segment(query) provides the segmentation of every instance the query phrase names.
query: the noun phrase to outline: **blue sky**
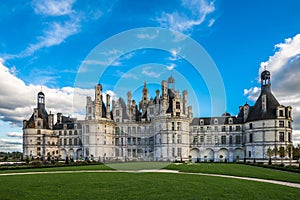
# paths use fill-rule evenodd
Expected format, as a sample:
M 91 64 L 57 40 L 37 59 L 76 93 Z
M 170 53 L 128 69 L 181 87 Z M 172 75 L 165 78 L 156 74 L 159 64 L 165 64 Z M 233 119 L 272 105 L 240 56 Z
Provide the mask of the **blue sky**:
M 100 80 L 105 93 L 111 94 L 113 98 L 125 97 L 128 90 L 132 91 L 135 99 L 139 102 L 141 95 L 141 88 L 145 80 L 150 90 L 150 96 L 154 97 L 156 89 L 160 89 L 160 80 L 166 80 L 171 74 L 175 78 L 177 90 L 189 90 L 190 102 L 194 109 L 194 116 L 208 116 L 212 114 L 211 107 L 218 107 L 216 114 L 220 115 L 226 111 L 236 116 L 239 107 L 247 101 L 252 105 L 259 92 L 260 86 L 258 80 L 259 74 L 265 64 L 271 72 L 272 90 L 281 104 L 293 106 L 294 126 L 294 142 L 300 141 L 300 87 L 297 79 L 300 74 L 300 21 L 299 2 L 295 0 L 263 0 L 242 1 L 234 0 L 172 0 L 158 1 L 113 0 L 107 1 L 87 0 L 37 0 L 29 1 L 14 0 L 8 1 L 0 0 L 0 150 L 6 151 L 21 150 L 22 136 L 22 120 L 29 118 L 36 104 L 36 94 L 42 89 L 45 93 L 48 112 L 62 112 L 66 115 L 73 115 L 79 118 L 84 114 L 85 96 L 93 94 L 93 86 Z M 203 48 L 203 52 L 193 49 L 191 54 L 200 55 L 199 60 L 211 59 L 215 65 L 201 65 L 203 74 L 195 70 L 184 52 L 186 43 L 177 36 L 183 36 L 198 43 Z M 166 44 L 164 49 L 154 48 L 132 49 L 135 42 L 157 41 L 163 31 L 160 27 L 173 33 L 175 38 L 168 38 L 158 41 Z M 104 42 L 113 40 L 116 36 L 135 29 L 145 31 L 137 34 L 137 40 L 126 39 L 109 46 L 103 46 Z M 85 77 L 86 84 L 84 88 L 79 88 L 82 74 L 87 73 L 94 65 L 98 67 L 94 75 L 96 79 Z M 207 80 L 217 80 L 219 76 L 222 80 L 222 87 L 212 86 Z M 212 97 L 216 99 L 225 107 L 213 105 Z M 221 93 L 224 85 L 226 97 L 212 95 Z M 105 66 L 105 71 L 99 76 L 99 66 Z M 155 28 L 158 32 L 148 31 L 147 27 Z M 90 59 L 94 55 L 101 55 L 95 59 Z M 132 51 L 125 52 L 120 46 Z M 118 56 L 115 60 L 110 60 L 113 56 Z M 205 71 L 211 75 L 204 75 Z

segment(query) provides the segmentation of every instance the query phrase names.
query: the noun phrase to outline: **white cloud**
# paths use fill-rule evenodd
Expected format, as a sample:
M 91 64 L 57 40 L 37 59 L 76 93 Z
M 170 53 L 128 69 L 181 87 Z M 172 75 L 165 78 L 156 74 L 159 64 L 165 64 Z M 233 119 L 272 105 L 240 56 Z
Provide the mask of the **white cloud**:
M 189 31 L 195 27 L 201 25 L 206 19 L 207 21 L 207 16 L 215 11 L 215 6 L 213 1 L 205 0 L 182 0 L 182 5 L 184 9 L 182 9 L 186 12 L 180 11 L 182 12 L 175 11 L 171 13 L 163 12 L 162 12 L 161 16 L 156 19 L 160 24 L 162 27 L 167 28 L 181 32 L 185 32 Z M 210 26 L 215 22 L 210 20 L 209 24 Z
M 142 74 L 143 74 L 149 77 L 156 78 L 160 77 L 161 74 L 150 70 L 152 69 L 149 65 L 148 67 L 144 67 L 142 70 Z
M 271 72 L 271 82 L 272 90 L 279 103 L 285 105 L 289 105 L 293 107 L 294 132 L 295 138 L 300 139 L 300 93 L 299 95 L 300 87 L 299 81 L 300 73 L 300 33 L 291 38 L 287 39 L 282 43 L 275 45 L 276 50 L 274 55 L 270 56 L 268 60 L 261 63 L 261 66 L 259 70 L 259 74 L 257 78 L 260 84 L 260 74 L 265 68 L 266 65 L 268 70 Z M 255 90 L 251 88 L 250 90 L 245 89 L 244 95 L 246 95 L 251 101 L 257 95 L 258 89 Z
M 22 139 L 4 139 L 0 138 L 0 143 L 1 151 L 6 152 L 10 152 L 17 151 L 22 152 Z
M 175 67 L 176 65 L 172 63 L 173 64 L 171 64 L 165 68 L 167 68 L 167 70 L 172 71 Z
M 72 19 L 74 20 L 67 21 L 64 23 L 55 22 L 51 24 L 50 25 L 47 30 L 44 31 L 44 35 L 43 36 L 39 36 L 38 38 L 39 42 L 31 44 L 23 51 L 18 55 L 14 57 L 25 57 L 33 55 L 35 52 L 43 48 L 48 47 L 59 45 L 65 41 L 68 37 L 78 32 L 80 28 L 79 19 L 77 18 Z
M 117 75 L 121 77 L 122 78 L 129 79 L 133 79 L 138 80 L 138 79 L 137 75 L 136 75 L 132 73 L 127 73 L 129 72 L 125 73 L 118 70 L 117 71 Z
M 258 97 L 260 93 L 260 88 L 258 87 L 253 87 L 249 89 L 244 89 L 244 95 L 249 97 L 247 98 L 252 101 L 255 101 Z
M 22 132 L 10 132 L 6 134 L 8 137 L 15 137 L 22 138 L 23 134 Z
M 68 15 L 72 13 L 73 12 L 72 7 L 75 1 L 76 0 L 34 0 L 32 5 L 35 13 L 47 16 L 57 16 Z
M 36 105 L 37 94 L 41 89 L 41 85 L 27 85 L 20 79 L 13 75 L 7 67 L 3 65 L 3 60 L 0 59 L 0 119 L 4 121 L 9 122 L 13 125 L 14 124 L 21 125 L 21 122 L 25 119 L 29 119 L 33 111 L 33 109 Z M 86 96 L 93 96 L 95 90 L 91 89 L 83 89 L 70 87 L 56 88 L 49 88 L 43 85 L 42 89 L 45 94 L 47 111 L 54 113 L 61 112 L 67 115 L 83 116 L 79 114 L 84 113 L 84 106 L 86 102 Z
M 215 19 L 210 19 L 209 22 L 208 27 L 214 26 L 212 25 L 215 23 Z
M 137 34 L 137 37 L 140 39 L 147 39 L 152 40 L 156 38 L 157 38 L 158 34 L 152 34 L 152 35 L 148 33 L 145 33 L 141 34 Z

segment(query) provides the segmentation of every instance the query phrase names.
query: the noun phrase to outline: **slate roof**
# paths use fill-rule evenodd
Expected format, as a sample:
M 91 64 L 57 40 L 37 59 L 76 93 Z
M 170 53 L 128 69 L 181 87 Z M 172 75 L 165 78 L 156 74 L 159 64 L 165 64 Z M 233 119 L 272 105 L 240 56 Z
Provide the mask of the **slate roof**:
M 260 120 L 272 119 L 276 119 L 276 111 L 278 106 L 280 106 L 280 105 L 277 100 L 269 90 L 266 90 L 261 93 L 254 106 L 250 106 L 249 111 L 248 117 L 246 121 L 246 122 Z M 266 94 L 267 104 L 266 103 L 267 109 L 266 113 L 262 111 L 262 95 L 263 95 Z
M 238 124 L 242 123 L 236 118 L 238 117 L 232 116 L 223 116 L 219 117 L 213 117 L 193 118 L 192 122 L 189 124 L 193 126 L 199 125 L 200 127 L 200 119 L 203 119 L 204 124 L 203 125 L 215 125 L 215 124 L 214 124 L 214 120 L 217 119 L 218 119 L 218 124 L 216 124 L 216 125 L 228 124 L 229 124 L 229 118 L 232 118 L 233 119 L 233 123 L 231 124 Z

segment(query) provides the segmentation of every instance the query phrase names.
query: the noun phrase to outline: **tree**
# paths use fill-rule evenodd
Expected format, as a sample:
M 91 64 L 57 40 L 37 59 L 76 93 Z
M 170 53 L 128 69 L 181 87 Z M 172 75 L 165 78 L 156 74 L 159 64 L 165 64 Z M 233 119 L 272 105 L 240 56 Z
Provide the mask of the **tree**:
M 283 164 L 283 159 L 286 155 L 286 149 L 285 151 L 284 147 L 280 147 L 279 150 L 279 155 L 281 158 L 281 164 Z
M 290 166 L 291 165 L 292 159 L 293 155 L 292 157 L 293 145 L 291 143 L 287 145 L 287 151 L 290 162 Z
M 273 156 L 274 152 L 270 147 L 267 149 L 267 155 L 269 159 L 269 160 L 268 164 L 271 165 L 272 165 L 272 162 L 271 157 Z

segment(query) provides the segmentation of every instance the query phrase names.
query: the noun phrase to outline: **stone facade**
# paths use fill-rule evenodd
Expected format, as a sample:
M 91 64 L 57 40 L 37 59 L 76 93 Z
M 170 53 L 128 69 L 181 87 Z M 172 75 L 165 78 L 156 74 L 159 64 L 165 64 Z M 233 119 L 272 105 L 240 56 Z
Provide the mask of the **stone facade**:
M 192 107 L 188 105 L 188 94 L 186 90 L 181 93 L 175 89 L 175 79 L 171 76 L 168 80 L 161 83 L 161 91 L 157 90 L 154 98 L 149 98 L 148 88 L 145 81 L 142 93 L 142 99 L 138 103 L 132 98 L 132 94 L 128 91 L 126 101 L 121 98 L 111 101 L 110 96 L 103 94 L 101 83 L 95 86 L 95 98 L 87 97 L 86 116 L 84 120 L 78 120 L 65 117 L 58 113 L 56 125 L 53 121 L 53 115 L 46 112 L 43 93 L 38 93 L 38 105 L 29 121 L 24 120 L 23 130 L 24 134 L 23 150 L 25 155 L 38 156 L 59 156 L 66 157 L 67 155 L 76 159 L 80 157 L 91 158 L 102 161 L 111 161 L 115 160 L 124 161 L 136 160 L 151 161 L 173 161 L 177 160 L 198 162 L 226 162 L 233 162 L 243 160 L 267 160 L 269 156 L 278 157 L 281 151 L 286 153 L 292 143 L 292 124 L 291 107 L 280 105 L 271 92 L 270 72 L 266 70 L 261 74 L 261 93 L 253 107 L 247 104 L 240 106 L 238 115 L 232 117 L 228 112 L 219 117 L 193 118 Z M 268 153 L 271 149 L 277 149 L 273 156 Z M 289 157 L 291 151 L 280 156 Z M 106 97 L 106 104 L 102 99 Z

